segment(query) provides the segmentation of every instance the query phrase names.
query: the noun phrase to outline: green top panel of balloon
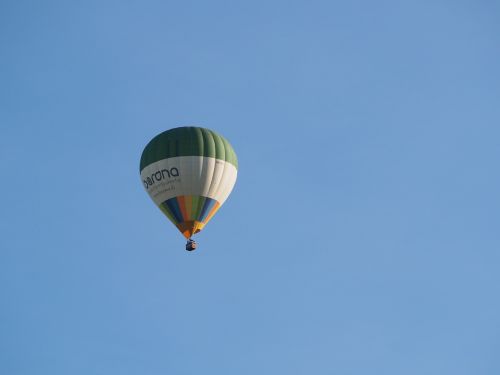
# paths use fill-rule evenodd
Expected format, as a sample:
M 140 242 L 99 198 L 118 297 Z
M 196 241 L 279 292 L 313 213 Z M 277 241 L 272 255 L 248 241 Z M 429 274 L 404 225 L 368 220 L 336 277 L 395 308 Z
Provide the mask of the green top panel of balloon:
M 225 138 L 213 131 L 205 128 L 197 127 L 180 127 L 165 131 L 152 139 L 145 148 L 142 154 L 140 164 L 140 171 L 142 171 L 146 166 L 163 159 L 181 156 L 198 156 L 211 157 L 231 163 L 238 169 L 238 162 L 236 154 L 233 148 Z

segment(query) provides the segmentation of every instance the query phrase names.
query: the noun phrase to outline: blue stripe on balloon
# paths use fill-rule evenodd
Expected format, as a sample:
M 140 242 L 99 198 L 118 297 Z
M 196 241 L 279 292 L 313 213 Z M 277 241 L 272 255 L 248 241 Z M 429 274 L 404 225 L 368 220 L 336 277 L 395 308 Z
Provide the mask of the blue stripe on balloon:
M 213 199 L 207 197 L 205 201 L 204 205 L 202 209 L 199 217 L 198 220 L 199 221 L 203 222 L 206 218 L 215 204 L 216 201 Z
M 167 204 L 167 202 L 166 201 L 161 204 L 161 208 L 165 211 L 170 215 L 171 220 L 175 221 L 176 224 L 178 224 L 178 220 L 177 219 L 170 208 Z
M 162 203 L 164 204 L 168 207 L 174 216 L 176 220 L 180 223 L 184 221 L 182 215 L 177 199 L 178 198 L 172 198 Z

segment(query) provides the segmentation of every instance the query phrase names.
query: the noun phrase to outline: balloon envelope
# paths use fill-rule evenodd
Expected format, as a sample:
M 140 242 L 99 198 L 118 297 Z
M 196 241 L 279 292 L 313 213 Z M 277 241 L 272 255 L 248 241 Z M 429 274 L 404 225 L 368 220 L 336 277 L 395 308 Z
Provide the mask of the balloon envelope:
M 211 130 L 198 127 L 180 127 L 163 132 L 152 139 L 145 148 L 141 156 L 140 169 L 141 180 L 147 192 L 154 202 L 173 223 L 185 237 L 189 238 L 203 228 L 227 199 L 236 181 L 238 165 L 237 156 L 229 142 L 223 137 Z

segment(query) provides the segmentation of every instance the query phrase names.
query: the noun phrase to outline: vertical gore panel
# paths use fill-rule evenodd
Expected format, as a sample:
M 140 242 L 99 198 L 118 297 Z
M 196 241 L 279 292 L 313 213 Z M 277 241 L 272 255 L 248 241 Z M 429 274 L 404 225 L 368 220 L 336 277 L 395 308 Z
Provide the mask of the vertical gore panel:
M 207 198 L 200 196 L 198 200 L 198 204 L 196 209 L 195 216 L 194 215 L 195 220 L 201 221 L 199 219 L 201 212 L 205 204 L 205 202 Z
M 165 202 L 164 203 L 170 210 L 178 222 L 179 223 L 183 222 L 183 220 L 179 205 L 178 206 L 177 198 L 173 198 L 169 199 Z
M 222 137 L 220 137 L 220 138 L 224 145 L 225 153 L 225 160 L 230 162 L 236 166 L 237 168 L 237 158 L 233 148 L 232 147 L 226 139 Z
M 161 204 L 159 207 L 161 211 L 165 214 L 170 221 L 176 225 L 178 224 L 178 222 L 170 210 L 167 205 Z
M 196 220 L 196 219 L 198 215 L 198 207 L 200 199 L 200 197 L 198 196 L 192 196 L 192 200 L 191 211 L 190 218 L 191 216 L 192 220 Z
M 181 214 L 182 214 L 183 221 L 187 221 L 189 217 L 187 212 L 186 207 L 185 196 L 178 196 L 177 199 Z
M 211 135 L 215 145 L 215 149 L 216 153 L 215 157 L 218 159 L 223 160 L 225 160 L 225 148 L 224 144 L 221 139 L 221 137 L 215 136 L 213 132 L 211 132 Z
M 218 210 L 220 206 L 219 202 L 215 201 L 215 203 L 207 216 L 204 221 L 205 224 L 208 223 Z
M 203 222 L 210 212 L 215 203 L 215 200 L 209 198 L 205 198 L 205 203 L 201 211 L 200 215 L 198 219 L 199 221 Z
M 194 129 L 193 134 L 193 142 L 196 146 L 197 150 L 192 150 L 195 151 L 200 151 L 196 153 L 193 153 L 193 155 L 198 155 L 202 156 L 205 155 L 203 133 L 201 128 L 192 128 Z
M 204 151 L 203 156 L 211 157 L 215 157 L 216 153 L 215 144 L 212 134 L 208 129 L 201 129 L 203 136 L 203 143 Z
M 193 196 L 186 196 L 184 197 L 186 216 L 186 220 L 193 220 L 192 213 L 192 204 Z

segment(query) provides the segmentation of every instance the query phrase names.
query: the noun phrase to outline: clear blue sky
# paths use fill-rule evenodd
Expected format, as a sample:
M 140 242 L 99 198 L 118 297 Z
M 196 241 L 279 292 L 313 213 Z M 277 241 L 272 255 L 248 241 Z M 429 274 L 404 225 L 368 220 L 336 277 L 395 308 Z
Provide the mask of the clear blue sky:
M 256 375 L 369 375 L 495 375 L 500 373 L 500 67 L 500 4 L 495 1 L 176 1 L 13 1 L 0 3 L 0 155 L 2 208 L 0 212 L 0 373 L 7 375 Z M 198 238 L 201 248 L 192 254 L 183 251 L 184 239 L 148 198 L 139 178 L 138 163 L 144 145 L 158 132 L 181 125 L 198 125 L 217 130 L 231 141 L 240 159 L 239 179 L 231 197 Z

